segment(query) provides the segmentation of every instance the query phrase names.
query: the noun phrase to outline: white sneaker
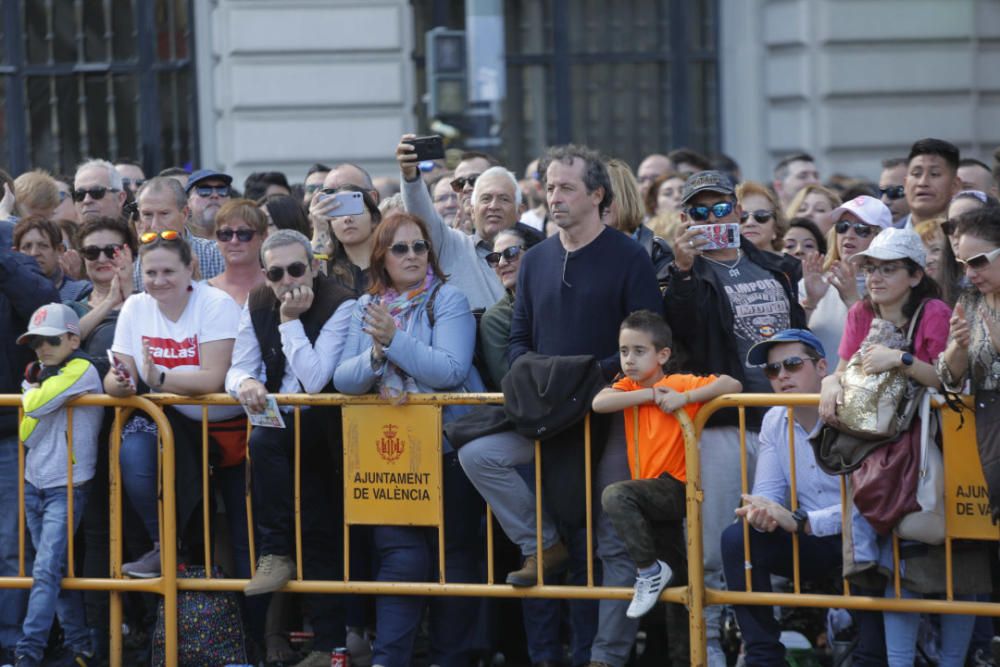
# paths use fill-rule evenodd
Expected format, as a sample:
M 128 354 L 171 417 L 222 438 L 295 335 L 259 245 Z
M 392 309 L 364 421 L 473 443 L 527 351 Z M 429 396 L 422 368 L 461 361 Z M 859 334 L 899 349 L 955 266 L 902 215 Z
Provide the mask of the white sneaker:
M 653 576 L 637 576 L 634 586 L 633 598 L 626 613 L 629 618 L 639 618 L 649 612 L 657 602 L 660 595 L 672 576 L 672 570 L 664 561 L 656 560 L 661 569 Z

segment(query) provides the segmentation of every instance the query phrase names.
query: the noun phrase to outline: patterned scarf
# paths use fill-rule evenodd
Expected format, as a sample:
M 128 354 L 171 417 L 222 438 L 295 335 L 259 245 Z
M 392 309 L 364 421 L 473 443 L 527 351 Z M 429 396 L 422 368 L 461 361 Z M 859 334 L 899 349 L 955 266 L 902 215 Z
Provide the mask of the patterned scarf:
M 393 319 L 399 331 L 405 331 L 412 317 L 427 300 L 439 281 L 432 270 L 429 266 L 425 279 L 418 287 L 402 294 L 391 287 L 378 297 L 378 302 L 386 308 Z M 408 393 L 416 393 L 418 389 L 414 380 L 404 371 L 388 360 L 378 385 L 380 398 L 389 400 L 395 405 L 405 404 Z

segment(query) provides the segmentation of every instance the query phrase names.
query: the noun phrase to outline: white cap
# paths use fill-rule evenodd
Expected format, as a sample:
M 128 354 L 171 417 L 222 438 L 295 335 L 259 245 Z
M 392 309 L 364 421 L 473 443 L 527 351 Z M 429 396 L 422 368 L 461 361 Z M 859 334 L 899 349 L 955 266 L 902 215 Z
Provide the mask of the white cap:
M 850 261 L 856 261 L 860 258 L 865 257 L 881 260 L 892 260 L 909 258 L 922 268 L 926 266 L 926 249 L 919 235 L 911 229 L 888 228 L 876 235 L 867 249 L 852 256 Z
M 51 303 L 37 309 L 31 316 L 27 332 L 18 337 L 17 344 L 23 344 L 32 336 L 54 336 L 66 333 L 80 334 L 79 317 L 69 306 L 57 303 Z
M 889 229 L 892 225 L 892 214 L 889 208 L 879 199 L 865 195 L 861 195 L 844 203 L 831 213 L 832 219 L 837 222 L 842 212 L 849 212 L 855 215 L 865 224 L 883 229 Z

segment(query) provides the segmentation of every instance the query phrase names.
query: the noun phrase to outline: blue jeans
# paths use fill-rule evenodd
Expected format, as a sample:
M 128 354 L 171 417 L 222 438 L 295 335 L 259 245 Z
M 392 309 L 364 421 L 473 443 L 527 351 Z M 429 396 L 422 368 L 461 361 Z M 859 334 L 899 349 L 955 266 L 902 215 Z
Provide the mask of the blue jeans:
M 31 589 L 21 637 L 17 643 L 16 653 L 41 661 L 46 647 L 54 616 L 58 614 L 64 633 L 64 643 L 75 652 L 92 652 L 90 637 L 86 624 L 82 591 L 59 590 L 67 568 L 67 528 L 68 514 L 67 491 L 63 486 L 39 490 L 25 482 L 25 517 L 36 552 L 33 568 L 34 581 Z M 84 511 L 89 483 L 85 483 L 73 489 L 73 532 L 75 533 Z
M 19 546 L 18 529 L 18 442 L 17 435 L 0 438 L 0 576 L 18 576 L 18 550 Z M 28 591 L 17 589 L 0 590 L 0 646 L 13 649 L 20 636 L 22 622 L 28 599 Z M 26 547 L 25 561 L 26 573 L 30 573 L 31 563 L 31 549 Z
M 905 613 L 883 612 L 888 663 L 892 667 L 909 666 L 914 664 L 921 613 Z M 972 635 L 976 617 L 969 615 L 940 614 L 941 636 L 940 667 L 962 667 L 965 663 L 966 655 Z M 921 594 L 901 588 L 901 597 L 905 599 L 920 598 Z M 896 591 L 891 582 L 886 588 L 885 597 L 894 597 Z M 955 600 L 974 600 L 974 595 L 955 595 Z
M 121 477 L 128 499 L 132 504 L 143 523 L 150 539 L 154 542 L 159 543 L 158 492 L 158 445 L 156 433 L 136 432 L 123 436 L 120 453 Z

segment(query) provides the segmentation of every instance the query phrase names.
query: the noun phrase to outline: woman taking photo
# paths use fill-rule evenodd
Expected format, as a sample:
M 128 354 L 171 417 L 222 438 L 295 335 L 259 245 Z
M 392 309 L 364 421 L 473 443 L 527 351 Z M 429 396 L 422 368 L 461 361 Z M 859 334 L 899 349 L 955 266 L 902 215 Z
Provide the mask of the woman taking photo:
M 376 230 L 371 259 L 371 289 L 357 301 L 341 362 L 334 375 L 336 390 L 349 394 L 375 393 L 396 403 L 405 402 L 408 392 L 482 391 L 482 383 L 472 364 L 475 341 L 475 322 L 465 295 L 446 283 L 430 244 L 427 229 L 420 219 L 407 213 L 394 213 L 381 222 Z M 410 665 L 414 642 L 425 608 L 430 605 L 431 664 L 446 666 L 468 665 L 479 603 L 475 598 L 453 598 L 382 595 L 376 598 L 376 634 L 373 663 L 379 665 Z M 447 582 L 475 582 L 481 502 L 460 466 L 455 452 L 446 439 L 442 439 Z M 427 528 L 395 526 L 375 526 L 373 543 L 378 555 L 377 581 L 435 581 L 437 576 L 437 532 Z M 456 405 L 443 408 L 443 421 L 448 422 L 461 411 Z
M 838 424 L 836 410 L 842 393 L 841 378 L 851 357 L 860 350 L 876 318 L 891 324 L 904 337 L 911 327 L 911 317 L 917 319 L 909 350 L 894 349 L 885 345 L 867 343 L 861 359 L 865 373 L 872 374 L 897 369 L 916 383 L 935 388 L 940 386 L 935 365 L 946 346 L 950 308 L 938 298 L 941 291 L 925 272 L 926 254 L 920 237 L 912 230 L 890 228 L 881 232 L 864 252 L 855 253 L 853 260 L 866 277 L 868 296 L 850 309 L 839 352 L 841 359 L 835 373 L 823 380 L 819 410 L 821 418 L 828 424 Z M 945 577 L 938 559 L 942 548 L 905 540 L 900 546 L 902 597 L 911 598 L 944 592 Z M 894 598 L 892 536 L 878 536 L 856 509 L 853 524 L 854 562 L 875 562 L 887 579 L 886 596 Z M 888 662 L 893 667 L 914 665 L 920 613 L 883 612 Z M 974 616 L 941 615 L 942 636 L 940 666 L 961 667 L 964 663 L 974 621 Z M 955 552 L 956 568 L 969 572 L 976 568 L 976 554 Z M 969 590 L 956 580 L 956 598 L 968 599 L 969 595 L 979 591 Z M 988 568 L 981 578 L 989 584 Z
M 149 390 L 191 396 L 223 391 L 224 379 L 229 367 L 240 315 L 239 306 L 224 292 L 206 284 L 192 281 L 192 249 L 175 230 L 142 234 L 139 256 L 146 292 L 131 296 L 120 309 L 112 350 L 126 372 L 112 368 L 103 380 L 108 395 L 123 397 Z M 122 571 L 130 577 L 149 578 L 160 576 L 159 521 L 157 507 L 157 471 L 158 434 L 155 424 L 139 414 L 130 419 L 123 430 L 120 460 L 124 485 L 129 499 L 142 519 L 155 548 L 136 561 L 123 566 Z M 183 550 L 178 559 L 199 563 L 204 553 L 200 512 L 195 511 L 201 504 L 201 405 L 165 407 L 174 435 L 177 495 L 177 534 Z M 209 422 L 224 420 L 243 414 L 239 406 L 209 407 Z M 219 451 L 214 451 L 213 464 L 218 460 Z
M 314 229 L 313 244 L 317 253 L 328 255 L 327 274 L 359 296 L 370 287 L 369 265 L 371 261 L 375 230 L 382 219 L 382 215 L 377 204 L 366 191 L 351 185 L 344 185 L 334 191 L 324 189 L 314 198 L 310 218 L 314 221 L 326 221 L 325 225 L 321 223 L 319 229 Z M 361 192 L 364 205 L 363 213 L 355 215 L 337 215 L 337 211 L 331 200 L 334 195 L 343 192 Z

